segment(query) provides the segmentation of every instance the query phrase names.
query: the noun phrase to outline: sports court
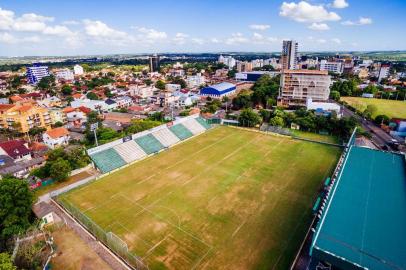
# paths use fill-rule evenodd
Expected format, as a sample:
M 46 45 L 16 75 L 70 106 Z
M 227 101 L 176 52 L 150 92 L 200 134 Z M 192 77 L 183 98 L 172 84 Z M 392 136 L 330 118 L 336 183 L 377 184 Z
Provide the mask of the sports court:
M 311 209 L 319 187 L 334 168 L 341 150 L 336 147 L 302 141 L 229 127 L 219 126 L 174 146 L 167 150 L 117 171 L 101 179 L 65 194 L 58 198 L 60 202 L 74 205 L 106 231 L 111 231 L 125 242 L 132 253 L 137 255 L 151 269 L 287 269 L 292 261 L 312 218 Z

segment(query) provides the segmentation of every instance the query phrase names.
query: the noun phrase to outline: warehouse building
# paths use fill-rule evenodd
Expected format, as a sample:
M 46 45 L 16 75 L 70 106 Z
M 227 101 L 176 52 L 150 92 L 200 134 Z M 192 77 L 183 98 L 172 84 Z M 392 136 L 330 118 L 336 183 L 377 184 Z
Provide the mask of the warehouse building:
M 273 77 L 281 73 L 277 72 L 271 71 L 252 71 L 250 72 L 239 72 L 235 74 L 235 80 L 238 81 L 256 82 L 260 77 L 264 75 L 268 75 L 271 77 Z
M 314 232 L 310 252 L 311 260 L 308 270 L 325 269 L 356 270 L 374 269 L 375 270 L 406 269 L 406 167 L 405 156 L 401 154 L 370 149 L 363 147 L 351 146 L 346 157 L 338 167 L 342 167 L 334 174 L 332 184 L 329 188 L 318 215 L 319 220 Z
M 236 89 L 236 85 L 227 82 L 224 82 L 217 84 L 206 87 L 200 90 L 200 95 L 203 96 L 214 98 L 221 98 L 225 96 L 233 95 L 235 93 Z

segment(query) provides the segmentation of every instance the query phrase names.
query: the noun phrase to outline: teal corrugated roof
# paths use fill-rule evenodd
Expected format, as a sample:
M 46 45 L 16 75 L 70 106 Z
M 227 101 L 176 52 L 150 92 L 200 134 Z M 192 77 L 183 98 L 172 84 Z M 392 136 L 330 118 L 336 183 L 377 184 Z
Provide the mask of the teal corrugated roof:
M 376 270 L 399 269 L 406 269 L 406 170 L 404 155 L 352 146 L 349 155 L 335 189 L 332 194 L 316 232 L 313 247 L 317 249 L 316 253 L 325 258 L 331 256 L 358 266 Z

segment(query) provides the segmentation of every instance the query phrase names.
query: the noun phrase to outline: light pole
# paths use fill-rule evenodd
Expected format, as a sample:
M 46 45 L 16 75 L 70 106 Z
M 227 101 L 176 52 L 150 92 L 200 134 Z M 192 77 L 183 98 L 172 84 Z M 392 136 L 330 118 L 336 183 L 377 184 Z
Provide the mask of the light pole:
M 98 127 L 98 122 L 94 123 L 90 125 L 90 130 L 94 132 L 94 135 L 96 146 L 98 146 L 98 143 L 96 131 Z

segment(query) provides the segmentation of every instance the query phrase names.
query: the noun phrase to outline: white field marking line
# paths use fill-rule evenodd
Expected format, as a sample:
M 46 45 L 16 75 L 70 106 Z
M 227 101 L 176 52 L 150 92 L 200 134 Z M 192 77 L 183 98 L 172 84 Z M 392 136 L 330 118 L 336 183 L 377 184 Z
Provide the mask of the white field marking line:
M 300 226 L 302 221 L 303 221 L 303 219 L 306 214 L 306 212 L 305 211 L 302 215 L 300 220 L 301 222 L 298 222 L 296 227 L 295 228 L 293 232 L 286 243 L 284 248 L 283 249 L 274 265 L 273 264 L 272 270 L 277 266 L 279 262 L 282 257 L 282 255 L 286 252 L 284 251 L 288 248 L 291 241 L 296 232 Z
M 130 230 L 124 225 L 120 222 L 115 222 L 120 226 L 126 231 L 131 234 L 133 234 L 139 239 L 147 245 L 147 246 L 151 247 L 154 245 L 151 242 L 147 241 L 140 237 L 135 233 Z M 124 239 L 123 241 L 125 242 Z
M 194 180 L 196 178 L 203 174 L 208 170 L 209 170 L 213 167 L 218 166 L 218 163 L 214 163 L 210 166 L 208 166 L 198 174 L 192 177 L 180 186 L 183 186 Z M 158 202 L 164 199 L 170 195 L 174 192 L 174 190 L 170 192 L 169 192 L 146 207 L 146 209 L 156 205 Z M 236 151 L 243 147 L 247 144 L 259 138 L 255 137 L 255 138 L 249 141 L 249 142 L 235 150 L 232 153 L 225 157 L 221 160 L 219 161 L 222 161 L 229 156 L 235 154 Z M 143 212 L 144 212 L 144 210 L 140 210 L 140 211 L 136 213 L 134 217 L 136 217 Z M 122 192 L 120 194 L 124 196 Z M 225 138 L 229 137 L 227 136 L 228 137 L 223 137 Z
M 83 210 L 82 213 L 85 213 L 92 210 L 96 209 L 109 203 L 117 196 L 117 192 L 116 194 L 113 194 L 107 201 L 106 199 L 103 203 L 93 206 L 89 207 L 89 208 Z
M 169 167 L 164 168 L 158 172 L 153 174 L 142 180 L 136 183 L 136 185 L 140 184 L 149 180 L 156 176 L 161 174 L 165 171 L 174 167 L 193 156 L 217 144 L 225 140 L 229 137 L 233 135 L 232 133 L 228 135 L 219 140 L 215 141 L 215 142 L 202 148 L 196 152 L 186 158 L 184 158 L 180 160 L 172 165 L 168 166 Z M 123 192 L 121 191 L 116 192 L 118 193 L 113 194 L 110 198 L 113 198 Z M 98 208 L 98 207 L 102 205 L 97 205 L 99 206 L 94 206 L 90 207 L 90 209 L 85 209 L 84 212 L 85 212 L 91 209 Z M 174 192 L 170 192 L 172 193 L 168 193 L 165 197 L 169 195 Z M 142 211 L 141 211 L 135 215 L 137 216 L 137 214 L 142 213 Z M 84 188 L 86 186 L 84 186 L 80 188 Z
M 180 227 L 177 226 L 171 222 L 170 222 L 166 220 L 160 216 L 154 213 L 138 203 L 133 201 L 122 194 L 119 195 L 121 196 L 129 201 L 134 204 L 144 209 L 144 211 L 145 211 L 151 214 L 161 220 L 169 224 L 175 228 L 179 230 L 189 236 L 205 245 L 210 248 L 213 247 L 202 240 L 197 237 L 191 233 L 186 231 Z
M 158 175 L 162 174 L 163 173 L 167 170 L 171 169 L 179 164 L 180 164 L 203 151 L 225 140 L 229 137 L 233 135 L 232 133 L 228 135 L 219 140 L 216 141 L 211 144 L 208 145 L 195 152 L 194 152 L 186 157 L 170 165 L 147 177 L 136 183 L 136 185 L 142 184 L 143 183 L 153 178 Z M 121 192 L 116 192 L 119 193 Z
M 247 145 L 259 138 L 255 137 L 254 138 L 242 145 L 221 159 L 207 167 L 202 171 L 202 173 L 214 167 L 218 167 L 221 162 L 229 158 L 239 151 Z M 186 185 L 192 181 L 198 176 L 200 176 L 200 174 L 198 174 L 187 181 L 180 186 L 184 186 Z
M 143 260 L 149 256 L 152 251 L 168 238 L 171 234 L 170 233 L 168 234 L 162 239 L 153 246 L 151 247 L 150 248 L 141 259 Z
M 196 269 L 197 265 L 198 267 L 199 265 L 203 260 L 211 251 L 212 249 L 213 251 L 213 247 L 210 247 L 206 253 L 199 259 L 191 269 L 194 270 L 192 269 Z
M 315 237 L 313 242 L 312 240 L 311 246 L 313 246 L 316 242 L 320 233 L 321 229 L 326 217 L 332 201 L 333 196 L 334 196 L 340 181 L 341 181 L 341 177 L 346 165 L 348 159 L 351 151 L 352 151 L 352 146 L 350 146 L 347 153 L 345 157 L 345 160 L 340 171 L 337 181 L 334 187 L 334 189 L 329 198 L 326 210 L 325 210 L 324 214 L 320 223 L 319 230 L 318 229 Z
M 231 237 L 232 238 L 235 236 L 242 227 L 246 223 L 248 219 L 245 219 L 235 230 L 232 234 Z

